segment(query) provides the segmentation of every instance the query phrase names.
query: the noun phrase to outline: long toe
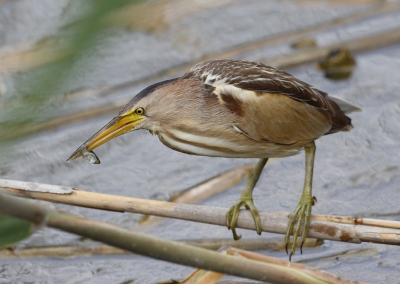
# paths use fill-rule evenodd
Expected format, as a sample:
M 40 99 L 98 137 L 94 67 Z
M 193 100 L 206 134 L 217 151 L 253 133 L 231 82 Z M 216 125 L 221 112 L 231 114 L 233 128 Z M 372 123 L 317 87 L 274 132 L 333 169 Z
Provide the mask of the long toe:
M 231 207 L 226 216 L 227 216 L 227 227 L 232 230 L 232 232 L 234 240 L 238 240 L 242 237 L 236 233 L 236 224 L 239 213 L 240 208 L 240 204 L 238 207 L 236 203 L 235 205 Z
M 261 220 L 257 209 L 254 205 L 252 199 L 244 198 L 241 197 L 230 209 L 227 213 L 226 215 L 227 219 L 227 225 L 228 229 L 231 229 L 233 234 L 233 238 L 236 240 L 240 239 L 240 237 L 236 232 L 236 225 L 240 210 L 241 207 L 243 206 L 250 210 L 254 221 L 255 223 L 257 233 L 260 235 L 262 231 Z
M 293 254 L 294 256 L 296 249 L 298 236 L 299 236 L 301 232 L 301 239 L 300 250 L 302 254 L 302 247 L 305 240 L 306 239 L 309 226 L 310 216 L 311 218 L 311 212 L 313 201 L 311 196 L 305 195 L 300 200 L 298 205 L 290 217 L 287 231 L 285 239 L 285 246 L 287 254 L 288 252 L 288 247 L 291 233 L 293 233 L 293 239 L 289 255 L 289 259 L 290 261 Z

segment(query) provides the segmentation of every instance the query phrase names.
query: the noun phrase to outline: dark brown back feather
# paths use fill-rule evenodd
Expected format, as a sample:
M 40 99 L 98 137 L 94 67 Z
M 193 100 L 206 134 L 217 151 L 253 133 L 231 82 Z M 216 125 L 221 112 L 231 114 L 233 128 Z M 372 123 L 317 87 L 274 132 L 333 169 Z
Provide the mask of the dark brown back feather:
M 207 86 L 220 83 L 221 84 L 229 84 L 242 89 L 253 91 L 260 95 L 264 93 L 273 93 L 285 95 L 292 99 L 308 104 L 318 109 L 326 115 L 330 116 L 332 123 L 332 128 L 327 134 L 348 130 L 351 125 L 351 119 L 344 114 L 336 103 L 329 99 L 328 94 L 319 90 L 287 73 L 272 67 L 267 66 L 261 63 L 236 60 L 213 60 L 200 63 L 196 65 L 187 73 L 182 77 L 196 77 L 200 80 Z

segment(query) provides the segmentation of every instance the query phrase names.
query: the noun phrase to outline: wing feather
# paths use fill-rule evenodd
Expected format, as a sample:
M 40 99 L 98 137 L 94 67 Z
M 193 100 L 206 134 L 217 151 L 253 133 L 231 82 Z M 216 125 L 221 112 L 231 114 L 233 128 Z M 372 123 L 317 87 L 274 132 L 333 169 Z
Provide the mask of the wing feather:
M 268 93 L 256 98 L 257 104 L 246 102 L 241 103 L 246 115 L 238 119 L 237 126 L 249 136 L 256 140 L 270 141 L 277 144 L 284 144 L 288 145 L 297 143 L 300 141 L 312 141 L 327 133 L 331 127 L 331 123 L 329 117 L 325 115 L 310 105 L 293 100 L 284 95 Z
M 294 144 L 300 141 L 312 141 L 323 135 L 340 131 L 345 131 L 351 128 L 351 120 L 343 113 L 358 108 L 342 100 L 334 99 L 326 93 L 321 91 L 281 70 L 260 63 L 236 60 L 213 60 L 197 64 L 188 73 L 202 81 L 208 91 L 216 95 L 220 103 L 238 116 L 235 128 L 249 137 L 258 141 L 264 140 L 279 144 Z M 341 105 L 346 106 L 346 110 L 341 111 Z
M 291 98 L 305 103 L 317 108 L 328 111 L 331 115 L 335 116 L 334 108 L 332 107 L 327 94 L 292 76 L 278 69 L 260 63 L 237 60 L 213 60 L 200 63 L 194 66 L 191 71 L 201 78 L 204 83 L 216 87 L 222 84 L 228 84 L 245 90 L 249 90 L 264 93 L 275 93 L 285 95 Z

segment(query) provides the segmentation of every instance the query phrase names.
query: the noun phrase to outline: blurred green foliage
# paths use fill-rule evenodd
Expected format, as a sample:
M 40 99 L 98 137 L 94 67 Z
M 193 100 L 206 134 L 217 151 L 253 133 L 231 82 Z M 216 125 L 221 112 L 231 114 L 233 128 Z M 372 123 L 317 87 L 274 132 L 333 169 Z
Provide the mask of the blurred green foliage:
M 0 213 L 0 249 L 7 247 L 28 237 L 34 232 L 34 224 L 28 221 L 9 216 Z
M 52 40 L 63 42 L 63 46 L 62 53 L 57 60 L 29 71 L 35 75 L 26 76 L 19 74 L 14 82 L 15 88 L 14 92 L 6 99 L 0 107 L 0 151 L 5 152 L 7 147 L 15 144 L 16 139 L 20 138 L 32 133 L 32 127 L 39 121 L 45 121 L 53 117 L 57 116 L 57 97 L 61 97 L 63 94 L 60 87 L 67 78 L 73 75 L 75 63 L 80 60 L 82 54 L 93 48 L 99 44 L 96 39 L 105 29 L 110 28 L 105 25 L 103 20 L 106 16 L 127 5 L 142 1 L 128 0 L 92 0 L 75 3 L 74 0 L 70 0 L 75 4 L 84 5 L 86 13 L 77 21 L 64 27 L 60 27 L 56 35 L 52 36 Z

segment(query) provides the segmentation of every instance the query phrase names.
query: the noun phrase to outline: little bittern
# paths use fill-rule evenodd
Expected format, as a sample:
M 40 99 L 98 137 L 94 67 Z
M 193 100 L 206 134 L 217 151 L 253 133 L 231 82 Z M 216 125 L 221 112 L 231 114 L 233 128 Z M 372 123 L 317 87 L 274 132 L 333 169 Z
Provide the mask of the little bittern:
M 151 85 L 138 94 L 105 126 L 96 133 L 72 154 L 69 161 L 82 156 L 95 163 L 99 162 L 92 150 L 118 136 L 134 130 L 145 129 L 158 136 L 162 143 L 174 150 L 193 155 L 236 158 L 260 158 L 240 197 L 227 213 L 227 225 L 232 231 L 235 240 L 241 238 L 236 233 L 236 224 L 240 207 L 244 206 L 251 211 L 256 227 L 257 233 L 261 235 L 261 222 L 257 209 L 253 203 L 252 192 L 268 159 L 272 157 L 285 157 L 294 155 L 304 148 L 306 159 L 306 170 L 304 188 L 298 205 L 290 217 L 285 240 L 287 245 L 293 230 L 293 241 L 289 258 L 295 253 L 297 238 L 301 233 L 301 248 L 307 235 L 311 211 L 313 203 L 312 188 L 313 166 L 316 147 L 314 141 L 323 135 L 349 130 L 353 127 L 350 118 L 344 114 L 361 110 L 352 104 L 322 92 L 284 72 L 260 63 L 235 60 L 214 60 L 196 64 L 192 69 L 181 77 L 164 81 Z

